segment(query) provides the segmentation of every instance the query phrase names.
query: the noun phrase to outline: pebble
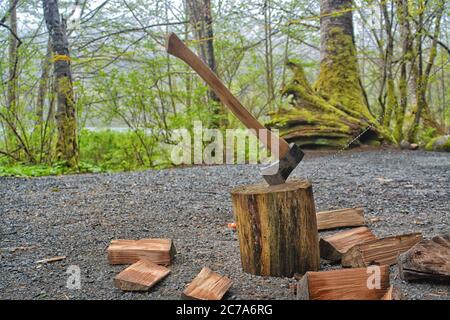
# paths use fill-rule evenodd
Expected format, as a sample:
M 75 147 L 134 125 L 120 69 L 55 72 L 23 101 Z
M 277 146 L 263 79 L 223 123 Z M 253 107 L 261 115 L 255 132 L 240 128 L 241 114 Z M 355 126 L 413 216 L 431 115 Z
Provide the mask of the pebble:
M 0 178 L 0 210 L 2 217 L 0 247 L 19 247 L 29 243 L 36 247 L 26 250 L 19 250 L 13 253 L 2 252 L 0 267 L 0 299 L 60 299 L 64 297 L 75 299 L 179 299 L 182 291 L 204 266 L 217 267 L 213 270 L 231 278 L 234 282 L 229 299 L 293 299 L 293 293 L 287 286 L 288 278 L 262 278 L 244 273 L 241 269 L 237 233 L 230 232 L 226 224 L 234 220 L 229 192 L 236 186 L 261 182 L 260 166 L 252 165 L 200 166 L 175 169 L 105 174 L 87 174 L 27 179 L 21 178 Z M 367 217 L 380 218 L 380 223 L 371 223 L 370 227 L 378 237 L 420 231 L 426 238 L 450 230 L 450 198 L 448 153 L 384 149 L 383 150 L 347 151 L 334 158 L 333 153 L 317 155 L 307 150 L 305 158 L 292 174 L 297 177 L 307 177 L 312 181 L 317 211 L 346 207 L 363 206 Z M 111 266 L 107 263 L 106 248 L 111 239 L 124 238 L 137 239 L 148 237 L 172 238 L 178 253 L 169 276 L 147 293 L 137 294 L 132 293 L 124 294 L 113 286 L 113 277 L 126 266 Z M 391 281 L 410 299 L 421 299 L 437 292 L 433 299 L 450 299 L 447 286 L 437 284 L 404 282 L 399 279 L 397 267 L 393 265 Z M 81 274 L 81 289 L 67 289 L 66 284 L 69 276 L 66 272 L 70 265 L 79 266 Z M 48 264 L 44 268 L 33 263 L 43 256 L 67 255 L 67 261 Z M 321 270 L 335 269 L 339 266 L 322 263 Z

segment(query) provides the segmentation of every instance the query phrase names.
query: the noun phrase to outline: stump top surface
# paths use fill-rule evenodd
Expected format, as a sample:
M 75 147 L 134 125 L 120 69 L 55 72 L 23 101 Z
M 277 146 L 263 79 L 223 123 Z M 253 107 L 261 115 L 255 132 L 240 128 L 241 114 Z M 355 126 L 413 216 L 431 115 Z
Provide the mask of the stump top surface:
M 240 186 L 235 188 L 231 191 L 231 194 L 262 194 L 282 192 L 286 192 L 309 188 L 311 185 L 310 181 L 306 179 L 292 179 L 283 184 L 270 186 L 265 182 L 249 185 Z

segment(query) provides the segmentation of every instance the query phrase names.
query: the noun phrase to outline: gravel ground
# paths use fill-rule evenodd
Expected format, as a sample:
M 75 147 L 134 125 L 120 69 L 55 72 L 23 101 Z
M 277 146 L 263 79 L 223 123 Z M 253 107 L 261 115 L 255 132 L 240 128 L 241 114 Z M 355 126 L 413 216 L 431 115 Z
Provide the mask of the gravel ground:
M 258 167 L 249 165 L 211 166 L 128 173 L 75 175 L 26 179 L 22 178 L 0 178 L 0 212 L 2 222 L 0 226 L 0 299 L 178 299 L 185 285 L 205 266 L 231 277 L 235 282 L 225 299 L 293 299 L 291 285 L 294 279 L 251 276 L 241 271 L 237 238 L 227 227 L 227 223 L 233 221 L 229 191 L 236 186 L 260 181 Z M 367 220 L 379 216 L 380 222 L 368 223 L 376 235 L 383 236 L 419 231 L 426 237 L 450 232 L 450 158 L 448 154 L 417 151 L 403 151 L 387 149 L 345 152 L 336 157 L 329 154 L 311 152 L 296 170 L 294 176 L 307 176 L 312 180 L 317 210 L 324 210 L 363 205 Z M 146 293 L 124 293 L 114 287 L 112 279 L 124 266 L 109 266 L 106 257 L 106 249 L 111 239 L 120 238 L 137 239 L 147 237 L 173 238 L 177 251 L 170 276 Z M 391 282 L 399 287 L 408 299 L 450 299 L 450 287 L 440 284 L 410 284 L 399 280 L 397 266 L 391 267 Z M 78 265 L 81 271 L 81 289 L 66 289 L 67 269 L 70 265 Z M 60 255 L 68 256 L 65 260 L 47 264 L 36 264 L 37 260 Z M 337 268 L 322 262 L 322 269 Z

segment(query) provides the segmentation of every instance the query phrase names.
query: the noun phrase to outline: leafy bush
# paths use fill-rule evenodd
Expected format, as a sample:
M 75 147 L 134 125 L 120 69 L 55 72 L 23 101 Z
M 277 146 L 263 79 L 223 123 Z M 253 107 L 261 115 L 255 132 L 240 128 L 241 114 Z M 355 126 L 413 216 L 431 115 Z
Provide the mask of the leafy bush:
M 82 130 L 80 137 L 80 157 L 83 162 L 88 163 L 100 168 L 103 171 L 126 171 L 139 169 L 158 168 L 168 166 L 168 161 L 158 161 L 165 156 L 158 147 L 157 137 L 153 134 L 146 133 L 144 130 L 130 131 L 124 131 L 122 132 L 109 130 L 95 131 Z
M 427 145 L 430 141 L 436 137 L 436 129 L 431 127 L 429 128 L 425 128 L 421 127 L 418 133 L 417 140 L 417 141 L 419 144 L 419 145 L 423 146 Z
M 72 173 L 97 173 L 102 171 L 100 168 L 88 163 L 81 162 L 80 166 L 78 171 L 69 170 L 63 162 L 59 162 L 52 165 L 47 165 L 43 164 L 33 165 L 18 163 L 11 165 L 0 165 L 0 176 L 28 177 L 36 177 L 54 175 L 58 175 Z

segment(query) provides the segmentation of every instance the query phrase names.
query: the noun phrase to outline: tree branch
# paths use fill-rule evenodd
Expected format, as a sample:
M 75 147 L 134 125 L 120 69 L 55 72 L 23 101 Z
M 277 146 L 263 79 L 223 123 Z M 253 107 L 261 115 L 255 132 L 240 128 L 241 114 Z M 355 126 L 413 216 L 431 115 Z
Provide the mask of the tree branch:
M 121 30 L 107 34 L 91 40 L 79 47 L 79 50 L 85 48 L 93 43 L 104 39 L 112 36 L 121 34 L 125 33 L 136 32 L 145 31 L 150 28 L 155 27 L 165 26 L 172 25 L 178 25 L 188 23 L 188 21 L 181 21 L 177 22 L 159 23 L 157 24 L 149 25 L 137 28 L 132 28 Z

